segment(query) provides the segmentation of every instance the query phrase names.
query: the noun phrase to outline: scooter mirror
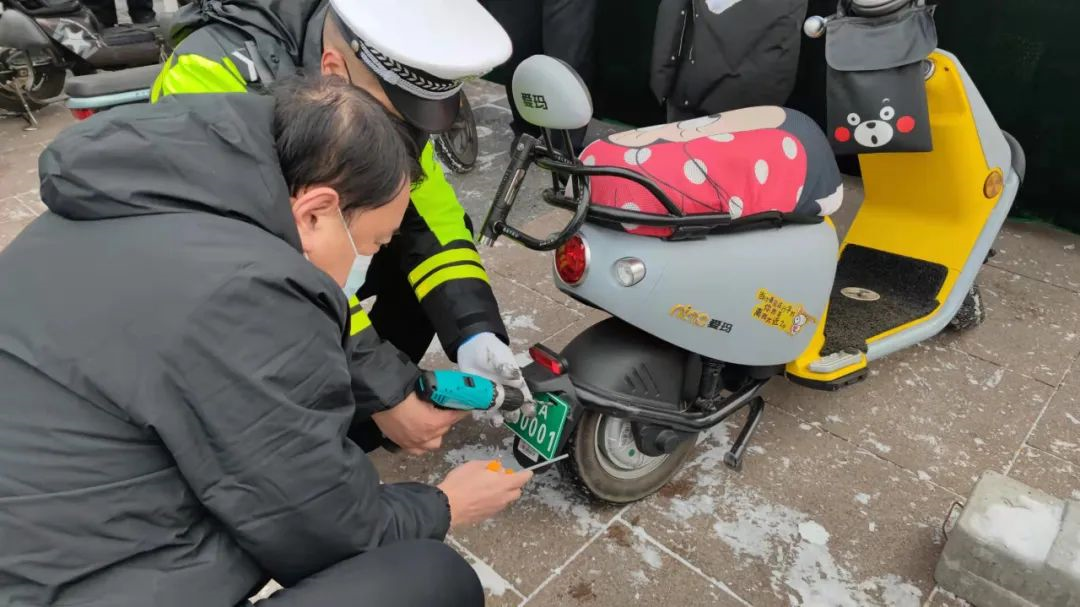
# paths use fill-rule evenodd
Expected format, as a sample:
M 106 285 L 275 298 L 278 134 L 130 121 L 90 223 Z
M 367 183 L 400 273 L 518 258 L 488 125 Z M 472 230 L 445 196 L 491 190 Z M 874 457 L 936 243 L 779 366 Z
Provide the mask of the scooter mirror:
M 588 125 L 592 117 L 593 107 L 589 90 L 578 74 L 566 63 L 547 55 L 534 55 L 521 63 L 514 72 L 512 84 L 515 105 L 524 120 L 539 127 L 554 130 L 574 130 Z

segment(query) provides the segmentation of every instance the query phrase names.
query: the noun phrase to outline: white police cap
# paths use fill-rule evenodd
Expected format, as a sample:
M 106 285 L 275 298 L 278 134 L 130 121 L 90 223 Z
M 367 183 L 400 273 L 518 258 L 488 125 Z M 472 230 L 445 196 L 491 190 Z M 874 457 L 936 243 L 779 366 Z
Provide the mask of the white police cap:
M 475 0 L 331 0 L 331 14 L 355 54 L 381 81 L 389 99 L 408 122 L 428 132 L 441 132 L 449 128 L 458 113 L 460 89 L 464 81 L 482 76 L 510 58 L 512 48 L 509 36 L 492 16 Z

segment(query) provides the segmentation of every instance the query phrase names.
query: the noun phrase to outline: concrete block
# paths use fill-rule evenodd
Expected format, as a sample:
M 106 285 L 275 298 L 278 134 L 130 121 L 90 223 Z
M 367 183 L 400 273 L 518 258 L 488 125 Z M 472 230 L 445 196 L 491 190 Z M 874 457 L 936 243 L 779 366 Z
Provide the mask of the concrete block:
M 1059 499 L 995 472 L 987 472 L 979 480 L 949 536 L 935 572 L 935 579 L 941 587 L 979 607 L 1063 607 L 1080 605 L 1080 503 Z

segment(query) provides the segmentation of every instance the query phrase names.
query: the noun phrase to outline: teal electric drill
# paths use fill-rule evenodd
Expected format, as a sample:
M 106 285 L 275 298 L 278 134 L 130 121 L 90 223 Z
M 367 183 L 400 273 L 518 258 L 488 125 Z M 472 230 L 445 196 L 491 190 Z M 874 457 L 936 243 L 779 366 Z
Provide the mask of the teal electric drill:
M 470 411 L 498 410 L 503 413 L 511 413 L 516 416 L 527 404 L 521 391 L 513 387 L 501 385 L 479 376 L 458 371 L 447 370 L 424 371 L 416 383 L 417 395 L 437 406 L 443 408 Z

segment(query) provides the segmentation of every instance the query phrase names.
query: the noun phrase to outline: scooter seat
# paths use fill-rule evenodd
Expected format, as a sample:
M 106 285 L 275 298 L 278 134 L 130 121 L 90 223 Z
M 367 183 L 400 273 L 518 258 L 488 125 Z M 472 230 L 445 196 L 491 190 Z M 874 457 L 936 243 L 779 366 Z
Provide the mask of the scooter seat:
M 730 111 L 722 114 L 617 133 L 588 145 L 579 156 L 584 165 L 626 168 L 654 181 L 685 215 L 727 213 L 736 219 L 766 212 L 810 216 L 827 216 L 838 209 L 843 199 L 842 179 L 826 136 L 809 117 L 796 111 L 774 106 L 763 106 Z M 619 176 L 591 176 L 591 204 L 667 216 L 665 206 L 643 186 Z M 626 225 L 622 228 L 633 234 L 663 237 L 671 235 L 672 228 Z

